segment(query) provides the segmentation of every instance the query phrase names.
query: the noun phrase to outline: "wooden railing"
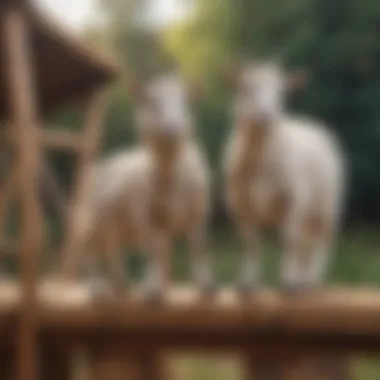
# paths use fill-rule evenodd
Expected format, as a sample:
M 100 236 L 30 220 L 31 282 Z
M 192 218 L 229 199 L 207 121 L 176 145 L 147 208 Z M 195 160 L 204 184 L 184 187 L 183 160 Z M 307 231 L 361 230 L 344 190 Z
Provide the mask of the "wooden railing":
M 87 352 L 95 379 L 144 379 L 150 374 L 150 379 L 168 379 L 168 365 L 162 358 L 170 353 L 187 352 L 219 353 L 228 352 L 240 355 L 245 365 L 246 379 L 268 379 L 269 373 L 276 372 L 275 379 L 351 379 L 347 360 L 351 357 L 380 354 L 380 295 L 376 290 L 368 289 L 359 290 L 333 289 L 309 295 L 290 297 L 268 291 L 243 299 L 230 290 L 221 290 L 213 300 L 200 299 L 195 291 L 188 289 L 173 289 L 161 306 L 151 307 L 146 305 L 137 293 L 123 300 L 94 301 L 85 288 L 75 284 L 70 290 L 52 282 L 44 284 L 39 291 L 39 306 L 35 314 L 40 327 L 41 347 L 50 347 L 56 363 L 73 357 L 78 346 Z M 13 334 L 5 334 L 17 326 L 19 303 L 18 285 L 7 283 L 0 286 L 0 300 L 4 306 L 1 316 L 3 331 L 2 341 L 8 346 L 14 338 Z M 70 374 L 70 370 L 66 368 L 64 372 Z M 67 375 L 66 380 L 73 378 Z
M 39 191 L 39 180 L 44 163 L 44 148 L 52 149 L 68 149 L 79 154 L 79 162 L 74 191 L 63 216 L 67 232 L 62 254 L 69 266 L 80 241 L 76 234 L 79 220 L 78 205 L 83 203 L 89 184 L 88 170 L 95 156 L 100 137 L 104 92 L 102 88 L 92 88 L 85 92 L 80 100 L 85 116 L 84 127 L 81 134 L 74 134 L 69 132 L 43 129 L 40 118 L 39 92 L 35 80 L 35 58 L 32 51 L 30 21 L 27 16 L 28 7 L 22 7 L 19 1 L 5 8 L 1 8 L 1 28 L 2 32 L 0 45 L 2 49 L 1 55 L 5 63 L 6 97 L 10 122 L 1 132 L 0 143 L 11 146 L 16 154 L 15 165 L 11 171 L 9 181 L 2 186 L 3 190 L 0 194 L 0 229 L 4 228 L 4 221 L 10 201 L 17 193 L 20 201 L 20 237 L 18 243 L 7 239 L 2 239 L 1 247 L 7 254 L 16 252 L 20 263 L 20 283 L 21 291 L 18 312 L 12 320 L 19 323 L 11 328 L 18 334 L 17 348 L 16 375 L 19 380 L 36 380 L 38 376 L 38 341 L 40 326 L 35 288 L 38 275 L 38 257 L 46 241 L 43 226 L 43 216 Z

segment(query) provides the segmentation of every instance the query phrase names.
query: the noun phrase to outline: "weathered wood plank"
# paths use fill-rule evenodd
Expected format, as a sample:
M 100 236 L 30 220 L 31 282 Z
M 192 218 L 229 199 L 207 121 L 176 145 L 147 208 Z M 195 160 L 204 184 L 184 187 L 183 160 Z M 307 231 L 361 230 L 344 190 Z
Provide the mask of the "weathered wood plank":
M 205 349 L 229 351 L 238 349 L 271 354 L 285 350 L 289 352 L 332 353 L 380 352 L 380 293 L 370 289 L 345 290 L 341 289 L 330 289 L 313 296 L 288 298 L 274 292 L 261 292 L 255 299 L 242 301 L 232 290 L 225 289 L 218 292 L 214 301 L 210 303 L 202 303 L 194 290 L 176 288 L 171 291 L 165 304 L 158 307 L 150 307 L 144 303 L 137 292 L 122 300 L 95 301 L 87 288 L 78 284 L 73 284 L 71 288 L 67 283 L 58 284 L 53 281 L 47 281 L 40 284 L 39 293 L 40 306 L 38 312 L 42 330 L 49 336 L 75 341 L 88 342 L 110 339 L 110 341 L 133 340 L 137 347 L 154 347 L 158 344 L 169 349 Z M 9 282 L 0 283 L 0 321 L 12 312 L 17 312 L 20 305 L 20 289 L 17 284 Z
M 9 84 L 9 94 L 12 123 L 17 131 L 17 145 L 20 162 L 21 210 L 21 241 L 20 246 L 22 299 L 21 316 L 19 328 L 19 334 L 18 380 L 35 380 L 37 376 L 36 353 L 37 331 L 35 285 L 37 274 L 36 258 L 41 244 L 42 229 L 41 216 L 38 199 L 37 180 L 40 156 L 37 134 L 38 121 L 36 96 L 34 85 L 32 58 L 28 38 L 29 32 L 26 18 L 22 11 L 17 9 L 10 9 L 4 20 L 4 42 L 7 58 L 7 65 Z
M 72 363 L 72 359 L 70 350 L 65 346 L 60 346 L 55 343 L 57 342 L 52 342 L 40 345 L 40 358 L 41 376 L 40 375 L 41 380 L 71 380 L 73 372 Z
M 46 130 L 42 130 L 38 131 L 38 138 L 39 142 L 44 148 L 52 150 L 65 150 L 76 153 L 81 151 L 86 137 L 81 134 L 81 133 L 68 130 L 63 126 L 60 127 L 56 126 L 54 128 Z M 6 145 L 4 144 L 9 144 L 14 145 L 17 138 L 17 131 L 9 125 L 7 125 L 0 129 L 0 143 Z
M 104 111 L 105 93 L 104 88 L 89 95 L 88 101 L 86 105 L 84 127 L 82 133 L 86 136 L 79 159 L 77 174 L 72 196 L 72 201 L 69 207 L 67 218 L 67 231 L 66 240 L 63 248 L 61 269 L 63 277 L 67 278 L 71 278 L 75 276 L 75 272 L 78 267 L 77 263 L 79 252 L 83 251 L 84 236 L 83 235 L 83 215 L 88 211 L 86 199 L 89 193 L 91 184 L 90 169 L 94 161 L 100 141 L 102 129 L 102 120 Z

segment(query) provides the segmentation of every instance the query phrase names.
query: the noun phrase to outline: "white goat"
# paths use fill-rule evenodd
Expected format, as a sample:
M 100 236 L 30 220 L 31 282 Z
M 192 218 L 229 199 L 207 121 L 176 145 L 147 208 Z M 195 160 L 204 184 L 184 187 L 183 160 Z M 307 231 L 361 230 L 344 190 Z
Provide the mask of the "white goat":
M 284 73 L 280 65 L 274 62 L 250 63 L 229 75 L 236 92 L 234 108 L 234 129 L 227 145 L 224 166 L 226 178 L 226 198 L 228 206 L 238 227 L 245 249 L 240 278 L 242 292 L 253 290 L 260 282 L 260 233 L 264 227 L 277 227 L 281 229 L 284 246 L 282 272 L 283 286 L 287 289 L 294 289 L 317 286 L 322 280 L 327 267 L 329 252 L 338 229 L 343 197 L 345 178 L 345 167 L 343 158 L 334 136 L 322 125 L 310 119 L 294 117 L 285 112 L 284 102 L 286 94 L 305 84 L 305 71 L 299 71 L 289 76 Z
M 89 245 L 101 247 L 105 237 L 110 239 L 105 244 L 109 269 L 115 286 L 120 287 L 123 283 L 123 272 L 120 257 L 115 249 L 120 248 L 120 243 L 141 247 L 149 254 L 147 280 L 147 296 L 156 299 L 161 296 L 168 274 L 168 262 L 173 239 L 182 234 L 186 236 L 189 242 L 195 283 L 205 291 L 211 290 L 212 283 L 211 272 L 206 254 L 206 243 L 205 238 L 210 210 L 210 177 L 209 170 L 192 130 L 192 121 L 190 117 L 190 92 L 181 80 L 172 74 L 155 80 L 147 86 L 136 85 L 133 89 L 139 101 L 137 119 L 142 144 L 137 147 L 114 154 L 98 164 L 93 171 L 93 190 L 90 200 L 90 212 L 84 224 L 84 235 L 91 237 Z

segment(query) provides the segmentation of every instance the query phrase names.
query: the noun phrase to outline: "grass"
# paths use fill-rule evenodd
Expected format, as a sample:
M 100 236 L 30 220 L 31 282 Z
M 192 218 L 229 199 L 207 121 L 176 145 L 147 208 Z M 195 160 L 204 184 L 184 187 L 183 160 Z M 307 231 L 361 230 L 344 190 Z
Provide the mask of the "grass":
M 188 356 L 174 359 L 174 365 L 175 379 L 182 380 L 215 380 L 241 380 L 243 375 L 241 366 L 237 358 L 233 357 L 227 357 L 203 356 L 198 355 L 196 356 Z
M 174 367 L 175 379 L 182 380 L 242 380 L 244 377 L 242 366 L 240 364 L 238 359 L 234 357 L 221 357 L 223 358 L 204 356 L 189 356 L 187 357 L 180 358 L 174 361 Z M 380 364 L 379 360 L 366 358 L 361 358 L 353 361 L 352 366 L 353 364 L 353 380 L 378 380 L 380 377 Z
M 245 379 L 243 368 L 238 357 L 234 356 L 203 354 L 205 355 L 197 354 L 198 355 L 186 354 L 188 355 L 174 356 L 170 364 L 170 368 L 171 378 L 178 380 L 240 380 Z M 352 380 L 378 380 L 380 373 L 380 364 L 378 360 L 366 358 L 355 359 L 352 363 Z M 88 371 L 87 362 L 86 358 L 78 357 L 75 375 L 75 380 L 89 380 L 91 377 Z
M 331 260 L 327 281 L 329 285 L 366 286 L 380 286 L 380 225 L 379 228 L 360 228 L 345 232 L 338 241 L 337 248 Z M 210 252 L 212 256 L 214 272 L 220 285 L 233 285 L 237 276 L 241 254 L 241 246 L 239 241 L 233 233 L 227 230 L 214 233 L 210 240 Z M 269 286 L 278 286 L 278 272 L 281 259 L 278 246 L 273 239 L 268 238 L 263 247 L 263 276 L 265 284 Z M 177 244 L 173 255 L 174 277 L 177 282 L 189 282 L 190 262 L 184 244 Z M 128 255 L 129 272 L 133 272 L 133 277 L 141 278 L 143 271 L 144 257 L 138 254 Z

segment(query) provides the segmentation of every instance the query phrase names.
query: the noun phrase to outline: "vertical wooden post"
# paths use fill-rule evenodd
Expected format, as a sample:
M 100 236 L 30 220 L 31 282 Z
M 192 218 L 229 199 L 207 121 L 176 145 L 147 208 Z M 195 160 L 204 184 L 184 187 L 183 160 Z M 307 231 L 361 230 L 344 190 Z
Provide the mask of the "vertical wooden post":
M 253 353 L 249 353 L 244 355 L 244 380 L 283 380 L 282 371 L 281 369 L 283 365 L 283 358 L 270 358 L 266 356 L 259 356 Z
M 41 373 L 40 380 L 70 380 L 72 371 L 70 352 L 68 347 L 64 347 L 55 345 L 45 345 L 40 348 L 40 368 L 41 366 L 40 375 Z
M 171 380 L 172 376 L 169 372 L 165 362 L 162 361 L 160 355 L 155 351 L 135 351 L 131 348 L 119 346 L 104 345 L 94 350 L 91 356 L 91 380 Z
M 138 364 L 141 376 L 141 380 L 146 380 L 150 379 L 159 380 L 174 380 L 171 372 L 171 368 L 168 356 L 156 350 L 152 351 L 143 352 L 138 356 L 136 361 Z M 129 377 L 129 379 L 133 379 L 133 377 Z
M 77 262 L 83 250 L 83 217 L 88 212 L 87 199 L 91 185 L 90 170 L 96 156 L 97 151 L 101 134 L 101 128 L 104 106 L 105 91 L 102 89 L 91 94 L 86 105 L 86 112 L 83 132 L 81 137 L 84 143 L 79 160 L 78 169 L 71 201 L 67 215 L 67 234 L 62 254 L 62 262 L 61 269 L 62 273 L 65 278 L 72 278 L 77 270 Z
M 20 161 L 21 211 L 21 240 L 20 245 L 22 301 L 18 348 L 17 374 L 19 380 L 37 380 L 36 354 L 37 334 L 37 328 L 36 311 L 37 307 L 35 287 L 37 272 L 36 259 L 39 249 L 41 228 L 38 224 L 41 220 L 37 190 L 37 180 L 39 161 L 39 152 L 37 130 L 37 116 L 36 95 L 34 91 L 32 68 L 32 59 L 28 41 L 28 23 L 21 9 L 11 8 L 4 19 L 4 42 L 8 59 L 7 66 L 8 71 L 10 108 L 12 120 L 17 132 L 16 142 Z
M 90 380 L 106 380 L 110 379 L 115 380 L 126 380 L 130 378 L 136 380 L 141 380 L 136 371 L 133 372 L 132 377 L 129 377 L 129 374 L 124 372 L 125 370 L 125 364 L 126 358 L 123 357 L 122 350 L 118 347 L 107 345 L 106 347 L 102 346 L 94 350 L 91 355 L 90 368 Z
M 5 380 L 13 380 L 14 378 L 14 351 L 12 346 L 11 348 L 13 349 L 6 348 L 6 350 L 2 349 L 0 353 L 0 379 Z

